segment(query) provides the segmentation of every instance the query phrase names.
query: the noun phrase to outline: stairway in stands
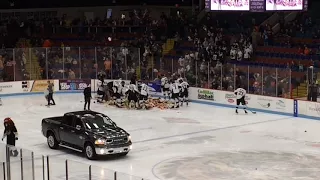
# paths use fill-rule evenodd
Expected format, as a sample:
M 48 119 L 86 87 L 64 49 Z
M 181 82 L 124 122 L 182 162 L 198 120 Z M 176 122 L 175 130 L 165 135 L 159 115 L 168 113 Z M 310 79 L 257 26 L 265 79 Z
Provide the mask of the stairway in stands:
M 163 56 L 168 54 L 174 47 L 175 41 L 174 39 L 167 39 L 166 43 L 165 44 L 164 43 L 162 47 L 163 51 L 162 54 Z
M 298 87 L 292 90 L 292 98 L 302 98 L 307 97 L 307 92 L 308 86 L 307 88 L 307 83 L 303 82 L 305 83 L 300 83 Z
M 35 53 L 35 49 L 31 48 L 32 46 L 29 40 L 27 40 L 21 39 L 18 43 L 23 46 L 19 46 L 21 47 L 24 47 L 23 50 L 25 54 L 27 60 L 25 66 L 26 72 L 30 75 L 30 79 L 33 80 L 37 80 L 41 79 L 40 65 L 39 62 L 38 58 Z

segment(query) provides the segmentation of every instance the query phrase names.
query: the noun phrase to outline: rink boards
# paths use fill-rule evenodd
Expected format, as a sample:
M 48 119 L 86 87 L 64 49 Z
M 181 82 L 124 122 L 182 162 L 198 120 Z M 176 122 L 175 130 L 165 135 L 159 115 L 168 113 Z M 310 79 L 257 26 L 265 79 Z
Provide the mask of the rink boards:
M 320 103 L 289 99 L 275 97 L 247 94 L 246 99 L 247 106 L 251 109 L 256 111 L 277 114 L 281 115 L 296 116 L 313 119 L 320 120 Z M 194 102 L 225 107 L 235 107 L 236 97 L 233 92 L 216 90 L 191 87 L 189 91 L 189 99 Z M 0 96 L 10 96 L 34 94 L 39 94 L 44 92 L 47 87 L 47 80 L 31 80 L 27 81 L 0 82 Z M 96 91 L 100 81 L 93 79 L 76 79 L 74 80 L 50 80 L 54 85 L 55 92 L 60 93 L 69 93 L 82 92 L 84 88 L 90 84 L 93 92 Z M 150 92 L 155 95 L 160 95 L 162 93 Z M 113 81 L 111 80 L 106 80 L 106 82 Z M 129 81 L 125 82 L 129 84 Z

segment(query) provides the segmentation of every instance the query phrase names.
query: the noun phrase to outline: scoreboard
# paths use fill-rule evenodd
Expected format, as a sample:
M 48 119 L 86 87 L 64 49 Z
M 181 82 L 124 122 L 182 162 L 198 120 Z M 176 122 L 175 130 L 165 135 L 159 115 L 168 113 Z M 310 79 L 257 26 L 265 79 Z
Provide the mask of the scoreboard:
M 256 12 L 275 11 L 307 11 L 308 7 L 308 0 L 205 0 L 205 8 L 210 11 L 247 11 Z

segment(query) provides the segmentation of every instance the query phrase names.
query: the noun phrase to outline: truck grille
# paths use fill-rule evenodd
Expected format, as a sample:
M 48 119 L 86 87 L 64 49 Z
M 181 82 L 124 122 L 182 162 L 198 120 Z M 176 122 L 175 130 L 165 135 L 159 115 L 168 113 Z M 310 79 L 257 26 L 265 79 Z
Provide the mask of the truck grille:
M 118 138 L 113 138 L 111 143 L 110 141 L 110 145 L 117 145 L 115 146 L 119 145 L 123 145 L 127 143 L 128 141 L 127 137 L 116 137 Z

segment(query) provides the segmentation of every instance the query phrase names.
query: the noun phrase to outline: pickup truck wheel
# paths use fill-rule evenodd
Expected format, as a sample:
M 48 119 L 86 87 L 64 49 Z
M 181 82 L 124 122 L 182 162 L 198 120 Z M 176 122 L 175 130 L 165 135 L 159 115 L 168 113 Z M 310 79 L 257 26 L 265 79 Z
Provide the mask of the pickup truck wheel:
M 55 137 L 53 133 L 49 133 L 47 137 L 47 141 L 48 145 L 51 149 L 57 149 L 58 147 L 58 142 Z
M 85 146 L 85 154 L 88 159 L 92 160 L 96 159 L 96 155 L 97 157 L 95 150 L 95 148 L 89 143 L 88 142 Z

